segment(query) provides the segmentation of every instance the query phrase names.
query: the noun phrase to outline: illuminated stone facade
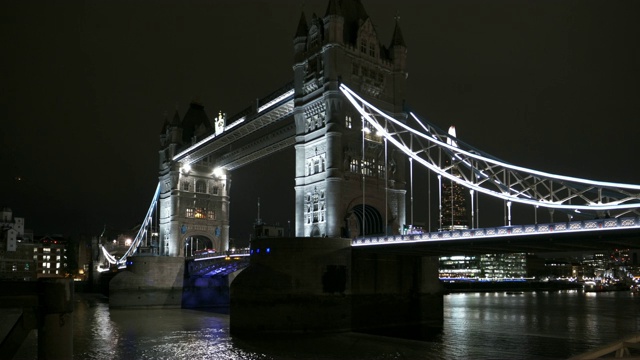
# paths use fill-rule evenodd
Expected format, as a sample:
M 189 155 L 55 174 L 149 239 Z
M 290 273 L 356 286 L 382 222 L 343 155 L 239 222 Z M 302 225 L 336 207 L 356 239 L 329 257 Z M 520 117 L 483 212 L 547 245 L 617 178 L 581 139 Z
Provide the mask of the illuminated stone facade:
M 350 237 L 397 232 L 405 222 L 405 194 L 404 161 L 400 154 L 385 149 L 384 141 L 373 134 L 364 134 L 361 117 L 339 91 L 339 85 L 343 83 L 363 95 L 368 101 L 397 118 L 405 118 L 402 107 L 404 100 L 406 73 L 406 48 L 397 21 L 390 47 L 383 46 L 370 19 L 360 1 L 340 1 L 330 0 L 324 18 L 313 16 L 310 21 L 302 14 L 294 40 L 294 71 L 296 142 L 296 210 L 295 235 L 299 237 Z
M 161 145 L 160 160 L 159 240 L 160 254 L 172 256 L 187 256 L 204 248 L 227 251 L 229 242 L 229 205 L 230 177 L 227 173 L 214 168 L 213 160 L 207 156 L 191 164 L 172 160 L 177 152 L 191 145 L 202 135 L 211 132 L 213 127 L 201 105 L 192 103 L 189 109 L 181 120 L 177 111 L 171 122 L 167 120 L 160 136 Z
M 396 235 L 405 221 L 405 160 L 400 153 L 386 148 L 384 141 L 374 134 L 364 132 L 361 117 L 339 90 L 339 85 L 343 83 L 362 94 L 369 102 L 399 119 L 407 118 L 403 110 L 406 76 L 406 48 L 397 21 L 389 47 L 383 46 L 370 19 L 359 0 L 343 1 L 330 0 L 324 18 L 313 16 L 309 24 L 302 13 L 293 43 L 295 56 L 293 70 L 294 83 L 293 118 L 295 125 L 295 197 L 296 214 L 294 235 L 300 237 L 352 237 L 387 233 Z M 172 121 L 167 120 L 161 135 L 160 166 L 160 253 L 172 256 L 189 255 L 194 248 L 193 237 L 207 237 L 215 250 L 226 250 L 228 246 L 230 177 L 227 171 L 237 166 L 225 166 L 228 170 L 214 174 L 214 163 L 226 155 L 215 150 L 201 158 L 193 154 L 181 157 L 192 146 L 213 133 L 224 138 L 225 126 L 221 113 L 214 123 L 208 120 L 201 105 L 193 104 L 183 119 L 176 113 Z M 268 117 L 257 108 L 249 111 L 249 115 Z M 253 154 L 262 154 L 261 148 L 251 148 Z M 263 143 L 274 145 L 270 138 Z

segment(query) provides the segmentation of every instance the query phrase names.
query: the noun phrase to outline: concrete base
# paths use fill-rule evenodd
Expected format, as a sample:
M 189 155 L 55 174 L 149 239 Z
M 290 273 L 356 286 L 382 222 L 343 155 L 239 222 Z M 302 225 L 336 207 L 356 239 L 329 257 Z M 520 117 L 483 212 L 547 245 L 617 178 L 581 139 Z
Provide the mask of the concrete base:
M 200 308 L 225 307 L 229 306 L 229 276 L 216 276 L 214 277 L 190 277 L 184 279 L 184 286 L 182 296 L 182 308 Z
M 347 271 L 350 265 L 350 241 L 343 239 L 321 238 L 284 238 L 280 239 L 259 239 L 252 242 L 253 253 L 250 266 L 239 274 L 231 285 L 230 327 L 233 334 L 252 335 L 286 333 L 304 333 L 346 331 L 351 330 L 351 304 L 348 294 L 350 290 Z
M 180 308 L 182 304 L 182 295 L 184 276 L 184 258 L 174 257 L 163 257 L 135 256 L 128 259 L 132 263 L 126 270 L 117 274 L 109 283 L 109 301 L 110 307 L 117 308 Z

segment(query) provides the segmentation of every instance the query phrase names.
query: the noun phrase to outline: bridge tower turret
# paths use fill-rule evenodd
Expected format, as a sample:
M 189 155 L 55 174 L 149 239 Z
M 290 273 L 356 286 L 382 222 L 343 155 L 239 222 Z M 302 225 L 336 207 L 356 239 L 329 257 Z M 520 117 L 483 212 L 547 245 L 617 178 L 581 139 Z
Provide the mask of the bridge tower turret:
M 343 83 L 362 94 L 374 105 L 401 119 L 406 117 L 403 111 L 406 75 L 406 47 L 397 22 L 390 48 L 382 45 L 371 20 L 359 0 L 330 0 L 323 19 L 313 14 L 308 25 L 303 13 L 294 40 L 294 114 L 296 126 L 296 177 L 295 182 L 296 204 L 296 237 L 350 237 L 398 232 L 405 219 L 405 169 L 403 157 L 391 150 L 386 151 L 382 138 L 372 133 L 366 133 L 360 116 L 339 91 L 339 84 Z
M 207 116 L 202 105 L 194 102 L 181 120 L 177 110 L 171 122 L 167 120 L 160 135 L 159 168 L 159 179 L 161 187 L 159 205 L 159 240 L 160 254 L 170 256 L 187 256 L 205 248 L 220 251 L 228 251 L 229 237 L 229 220 L 228 212 L 229 206 L 230 176 L 225 172 L 215 167 L 210 155 L 199 159 L 174 160 L 178 154 L 218 127 L 224 126 L 225 117 L 221 112 L 217 118 L 215 129 Z

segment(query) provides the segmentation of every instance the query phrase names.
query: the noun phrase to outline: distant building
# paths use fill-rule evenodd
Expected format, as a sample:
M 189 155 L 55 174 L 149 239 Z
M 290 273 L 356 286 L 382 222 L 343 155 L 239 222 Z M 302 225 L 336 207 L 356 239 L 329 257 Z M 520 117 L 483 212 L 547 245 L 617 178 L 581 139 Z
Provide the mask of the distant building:
M 468 229 L 468 219 L 466 207 L 467 198 L 465 188 L 453 180 L 444 178 L 442 181 L 441 216 L 441 230 L 459 230 Z M 451 175 L 457 178 L 461 177 L 460 172 L 457 165 L 453 164 L 450 169 Z M 456 135 L 455 127 L 451 126 L 448 133 L 455 138 Z M 457 146 L 456 142 L 448 139 L 448 145 Z
M 33 236 L 31 231 L 25 229 L 25 222 L 24 218 L 18 217 L 13 217 L 13 211 L 9 208 L 3 208 L 0 214 L 0 280 L 35 280 L 36 276 L 36 269 L 35 262 L 33 258 L 33 245 L 32 240 Z
M 32 255 L 36 265 L 36 271 L 37 277 L 60 277 L 65 276 L 65 269 L 67 265 L 67 261 L 65 253 L 65 248 L 68 241 L 61 236 L 58 235 L 54 236 L 45 236 L 39 239 L 36 243 L 32 244 Z
M 444 256 L 439 258 L 439 278 L 463 278 L 474 279 L 479 278 L 481 270 L 480 265 L 480 257 L 476 255 L 462 255 L 458 256 Z
M 284 228 L 280 226 L 272 226 L 265 224 L 256 224 L 254 227 L 254 232 L 255 238 L 267 238 L 271 237 L 272 238 L 277 237 L 281 238 L 284 237 Z

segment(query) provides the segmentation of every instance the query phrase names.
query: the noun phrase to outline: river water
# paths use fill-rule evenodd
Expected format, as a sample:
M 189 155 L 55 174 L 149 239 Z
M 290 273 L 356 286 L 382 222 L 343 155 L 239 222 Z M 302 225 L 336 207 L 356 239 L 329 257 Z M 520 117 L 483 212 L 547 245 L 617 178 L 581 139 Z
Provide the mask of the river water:
M 444 299 L 444 329 L 424 342 L 354 333 L 257 339 L 248 340 L 235 338 L 229 335 L 229 315 L 206 311 L 180 309 L 168 310 L 109 310 L 107 299 L 96 295 L 76 294 L 74 316 L 74 359 L 261 359 L 546 359 L 563 359 L 625 337 L 639 331 L 638 310 L 640 299 L 629 292 L 587 293 L 577 291 L 527 292 L 515 295 L 504 293 L 467 293 L 446 295 Z M 37 355 L 37 338 L 34 330 L 18 352 L 17 359 L 35 359 Z

